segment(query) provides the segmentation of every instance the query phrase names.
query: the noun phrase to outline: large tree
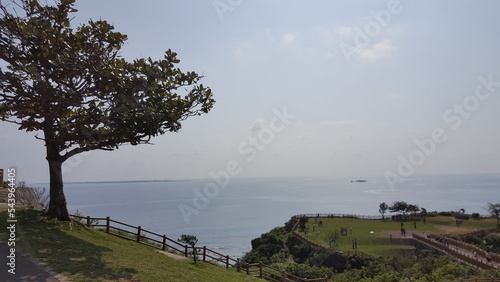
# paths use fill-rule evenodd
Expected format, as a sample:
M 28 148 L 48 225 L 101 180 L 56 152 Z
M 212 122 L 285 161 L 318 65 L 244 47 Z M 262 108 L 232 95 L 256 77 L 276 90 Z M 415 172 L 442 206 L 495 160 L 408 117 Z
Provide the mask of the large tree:
M 0 64 L 7 67 L 0 68 L 0 119 L 19 125 L 21 130 L 42 132 L 35 137 L 45 143 L 50 176 L 50 200 L 47 215 L 64 220 L 69 220 L 63 188 L 62 163 L 76 154 L 92 150 L 113 150 L 126 143 L 134 145 L 149 143 L 152 137 L 166 133 L 179 131 L 182 121 L 189 117 L 209 112 L 215 102 L 211 90 L 199 83 L 201 76 L 194 72 L 183 72 L 174 65 L 180 63 L 174 52 L 167 50 L 163 59 L 140 58 L 129 62 L 120 56 L 120 50 L 128 36 L 114 31 L 114 27 L 104 20 L 90 21 L 75 27 L 71 25 L 71 13 L 76 12 L 74 0 L 61 0 L 49 1 L 52 5 L 36 0 L 12 0 L 8 3 L 0 2 Z
M 500 203 L 496 203 L 496 204 L 487 202 L 487 209 L 491 216 L 497 219 L 497 228 L 500 228 Z
M 389 206 L 384 202 L 383 202 L 379 204 L 379 212 L 382 216 L 382 219 L 385 220 L 385 214 L 389 208 Z
M 400 213 L 402 219 L 406 219 L 406 212 L 407 214 L 409 204 L 404 201 L 394 201 L 390 207 L 389 205 L 389 211 L 395 213 Z

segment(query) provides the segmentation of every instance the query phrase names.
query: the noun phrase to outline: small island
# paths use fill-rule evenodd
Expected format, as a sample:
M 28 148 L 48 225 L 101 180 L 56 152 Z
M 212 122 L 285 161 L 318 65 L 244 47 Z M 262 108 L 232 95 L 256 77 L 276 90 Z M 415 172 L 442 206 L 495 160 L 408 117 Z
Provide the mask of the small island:
M 355 182 L 359 183 L 368 182 L 368 181 L 363 179 L 359 179 L 357 180 L 351 180 L 351 183 L 355 183 Z

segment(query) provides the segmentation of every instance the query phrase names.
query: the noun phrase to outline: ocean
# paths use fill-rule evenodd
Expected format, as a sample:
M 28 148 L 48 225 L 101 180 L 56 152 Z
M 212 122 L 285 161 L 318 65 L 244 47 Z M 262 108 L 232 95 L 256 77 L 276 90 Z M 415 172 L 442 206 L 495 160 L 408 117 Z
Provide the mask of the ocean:
M 338 213 L 364 215 L 379 215 L 378 208 L 380 202 L 390 204 L 395 201 L 403 201 L 423 207 L 428 211 L 457 211 L 463 208 L 468 213 L 487 214 L 486 207 L 487 202 L 500 203 L 500 174 L 479 174 L 477 175 L 429 175 L 413 176 L 398 184 L 391 190 L 383 177 L 366 178 L 367 182 L 350 182 L 358 179 L 326 178 L 313 177 L 309 178 L 257 178 L 203 179 L 179 181 L 142 181 L 66 183 L 64 187 L 70 213 L 78 211 L 86 216 L 97 217 L 106 217 L 146 229 L 176 239 L 183 234 L 195 235 L 199 239 L 197 246 L 206 246 L 221 253 L 235 258 L 240 257 L 251 249 L 251 240 L 277 226 L 281 226 L 294 215 L 308 213 Z M 48 187 L 48 184 L 35 184 L 34 187 Z

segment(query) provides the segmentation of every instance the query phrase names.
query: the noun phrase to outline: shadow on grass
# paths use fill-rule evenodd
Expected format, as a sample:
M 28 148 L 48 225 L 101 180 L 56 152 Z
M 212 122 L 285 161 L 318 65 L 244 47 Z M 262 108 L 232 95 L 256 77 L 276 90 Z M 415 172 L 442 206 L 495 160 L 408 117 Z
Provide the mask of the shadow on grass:
M 96 235 L 94 232 L 74 223 L 70 227 L 70 222 L 58 222 L 54 220 L 49 221 L 42 219 L 40 212 L 31 210 L 19 210 L 16 215 L 18 222 L 17 236 L 16 240 L 23 253 L 25 253 L 35 258 L 44 263 L 54 271 L 67 276 L 72 276 L 71 280 L 85 281 L 130 279 L 138 271 L 132 268 L 111 268 L 103 259 L 103 254 L 112 250 L 102 246 L 98 246 L 81 239 L 68 234 L 64 231 L 78 232 L 84 236 L 91 238 Z M 5 212 L 0 212 L 0 220 L 5 222 L 7 215 Z M 6 240 L 6 235 L 2 234 L 2 240 Z

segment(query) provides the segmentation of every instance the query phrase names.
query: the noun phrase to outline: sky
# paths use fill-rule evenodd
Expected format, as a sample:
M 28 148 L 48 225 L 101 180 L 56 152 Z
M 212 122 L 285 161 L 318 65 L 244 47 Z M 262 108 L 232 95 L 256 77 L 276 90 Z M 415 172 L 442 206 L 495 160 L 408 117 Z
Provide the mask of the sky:
M 128 180 L 193 179 L 227 174 L 233 177 L 267 177 L 311 176 L 367 178 L 378 175 L 393 183 L 413 175 L 434 174 L 500 173 L 500 110 L 500 22 L 498 1 L 318 1 L 293 0 L 281 1 L 207 0 L 175 1 L 87 0 L 77 2 L 73 22 L 75 26 L 90 19 L 107 21 L 129 37 L 120 55 L 128 60 L 144 57 L 161 59 L 166 50 L 171 49 L 178 54 L 180 68 L 185 71 L 194 71 L 204 76 L 201 82 L 213 90 L 216 104 L 208 114 L 186 120 L 179 133 L 169 133 L 152 139 L 153 145 L 124 145 L 114 152 L 94 151 L 72 157 L 64 164 L 64 181 L 105 181 Z M 16 125 L 0 122 L 0 164 L 4 169 L 16 167 L 18 179 L 30 183 L 49 182 L 44 143 L 34 138 L 35 133 L 19 131 Z

